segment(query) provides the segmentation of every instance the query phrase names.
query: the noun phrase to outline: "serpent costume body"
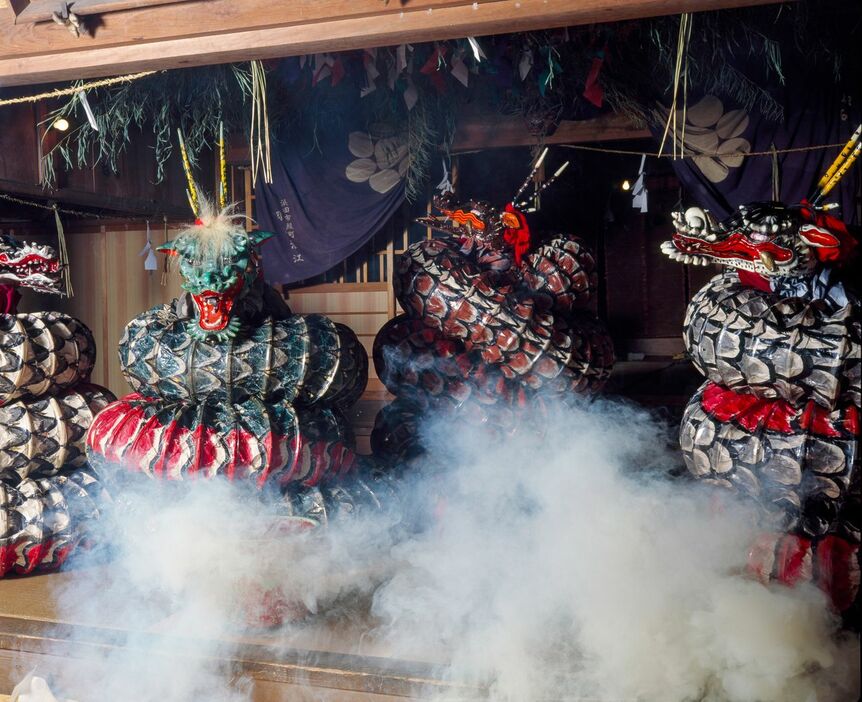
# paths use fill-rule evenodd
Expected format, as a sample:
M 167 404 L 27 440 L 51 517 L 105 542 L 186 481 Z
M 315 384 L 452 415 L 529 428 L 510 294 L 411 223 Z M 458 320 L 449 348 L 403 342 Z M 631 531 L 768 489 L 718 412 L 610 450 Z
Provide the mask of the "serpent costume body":
M 685 317 L 684 342 L 695 366 L 707 379 L 686 407 L 679 441 L 691 475 L 736 491 L 756 501 L 770 518 L 775 530 L 764 533 L 751 550 L 749 567 L 759 578 L 790 583 L 812 580 L 829 594 L 837 610 L 848 611 L 859 598 L 859 552 L 862 505 L 859 468 L 860 404 L 860 302 L 856 293 L 836 275 L 841 264 L 849 258 L 855 243 L 843 222 L 805 203 L 791 208 L 778 203 L 759 203 L 740 207 L 738 213 L 720 224 L 698 207 L 674 215 L 675 234 L 661 248 L 673 259 L 695 264 L 719 263 L 728 266 L 693 297 Z
M 143 313 L 128 323 L 119 348 L 122 372 L 134 391 L 101 411 L 87 436 L 87 453 L 93 465 L 112 474 L 130 471 L 168 480 L 216 477 L 252 481 L 260 488 L 273 484 L 286 491 L 295 487 L 310 488 L 329 483 L 352 471 L 357 464 L 349 425 L 342 412 L 362 394 L 367 380 L 367 356 L 353 332 L 321 315 L 293 315 L 279 294 L 262 280 L 257 247 L 272 234 L 246 231 L 237 217 L 205 203 L 201 218 L 160 249 L 178 259 L 186 295 Z
M 386 323 L 375 338 L 374 360 L 378 376 L 397 399 L 378 414 L 371 442 L 376 455 L 391 458 L 415 455 L 421 448 L 418 438 L 421 418 L 430 410 L 447 412 L 482 425 L 510 432 L 522 419 L 521 407 L 540 408 L 543 398 L 593 392 L 602 387 L 613 366 L 613 347 L 604 325 L 585 309 L 596 290 L 595 260 L 582 241 L 575 237 L 559 236 L 533 249 L 525 216 L 510 204 L 502 212 L 483 202 L 458 203 L 449 196 L 434 199 L 440 215 L 417 220 L 449 236 L 414 243 L 398 260 L 393 281 L 395 294 L 405 312 Z
M 85 434 L 95 415 L 115 398 L 107 389 L 88 383 L 97 351 L 91 331 L 78 320 L 58 312 L 16 313 L 20 287 L 59 295 L 60 264 L 53 248 L 24 243 L 5 236 L 0 237 L 0 576 L 57 569 L 77 545 L 87 542 L 90 523 L 100 515 L 100 505 L 107 497 L 95 473 L 87 465 L 84 450 Z

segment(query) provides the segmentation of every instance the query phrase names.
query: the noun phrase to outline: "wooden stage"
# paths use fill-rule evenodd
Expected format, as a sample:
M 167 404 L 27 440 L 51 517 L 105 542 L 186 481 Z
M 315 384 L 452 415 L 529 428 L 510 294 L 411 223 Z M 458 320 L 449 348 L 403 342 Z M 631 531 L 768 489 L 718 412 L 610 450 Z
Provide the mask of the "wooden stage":
M 171 639 L 159 633 L 165 622 L 153 621 L 146 631 L 126 632 L 107 610 L 92 621 L 67 621 L 57 611 L 54 595 L 76 577 L 110 577 L 109 569 L 93 571 L 74 571 L 0 580 L 0 701 L 35 666 L 40 676 L 78 702 L 95 702 L 83 683 L 100 680 L 107 660 L 123 646 L 130 651 L 141 646 L 143 656 L 167 655 L 153 651 L 170 648 L 170 654 L 187 656 L 189 666 L 217 666 L 224 671 L 225 683 L 244 678 L 251 680 L 253 702 L 390 702 L 408 699 L 425 699 L 445 691 L 448 699 L 467 700 L 484 698 L 479 689 L 443 682 L 445 667 L 435 663 L 398 660 L 370 636 L 370 623 L 333 624 L 313 621 L 292 627 L 289 634 L 279 631 L 240 635 L 226 639 L 223 656 L 204 658 L 187 652 L 195 650 L 194 641 Z

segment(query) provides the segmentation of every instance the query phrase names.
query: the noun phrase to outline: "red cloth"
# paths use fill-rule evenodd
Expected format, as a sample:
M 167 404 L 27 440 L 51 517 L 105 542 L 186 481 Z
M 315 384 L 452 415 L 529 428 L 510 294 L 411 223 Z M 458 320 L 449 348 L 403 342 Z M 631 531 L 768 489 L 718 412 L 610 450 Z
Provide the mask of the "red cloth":
M 803 200 L 801 210 L 804 221 L 826 230 L 838 241 L 838 246 L 812 247 L 816 257 L 820 262 L 842 263 L 848 260 L 851 256 L 858 243 L 848 230 L 846 225 L 843 221 L 824 212 L 813 210 L 807 201 Z
M 439 94 L 443 94 L 446 89 L 443 71 L 439 70 L 439 64 L 441 59 L 445 58 L 447 51 L 447 47 L 443 46 L 437 46 L 424 65 L 420 69 L 420 73 L 427 76 Z
M 515 261 L 517 265 L 521 264 L 523 257 L 530 251 L 531 237 L 529 228 L 524 214 L 515 208 L 511 202 L 505 206 L 505 212 L 515 215 L 520 223 L 520 226 L 516 228 L 504 228 L 504 240 L 513 248 Z
M 603 89 L 599 81 L 599 76 L 603 65 L 604 57 L 604 52 L 600 52 L 593 60 L 585 82 L 585 87 L 583 93 L 583 97 L 596 107 L 601 109 L 603 102 Z
M 15 314 L 17 311 L 17 305 L 21 298 L 16 286 L 4 284 L 0 284 L 0 313 L 5 314 Z

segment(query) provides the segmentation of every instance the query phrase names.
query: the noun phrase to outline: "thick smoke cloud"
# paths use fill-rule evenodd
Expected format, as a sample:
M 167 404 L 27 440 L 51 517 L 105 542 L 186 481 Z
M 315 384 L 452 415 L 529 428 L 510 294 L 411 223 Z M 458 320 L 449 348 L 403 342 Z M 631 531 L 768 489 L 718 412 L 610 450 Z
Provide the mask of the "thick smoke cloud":
M 742 576 L 746 553 L 758 528 L 755 510 L 667 476 L 678 458 L 664 431 L 646 413 L 606 401 L 556 412 L 543 437 L 535 434 L 503 442 L 477 440 L 475 432 L 463 433 L 442 425 L 434 435 L 436 445 L 447 448 L 452 469 L 444 478 L 445 512 L 434 528 L 395 549 L 403 564 L 399 572 L 375 594 L 375 611 L 397 631 L 411 631 L 398 648 L 419 654 L 429 640 L 452 654 L 453 676 L 491 683 L 494 700 L 580 699 L 682 700 L 808 700 L 816 680 L 821 686 L 844 679 L 848 672 L 835 670 L 842 652 L 831 639 L 835 628 L 820 592 L 810 589 L 767 588 Z
M 308 618 L 280 632 L 285 647 L 315 619 L 358 619 L 357 609 L 371 609 L 370 637 L 398 659 L 448 661 L 452 680 L 489 687 L 491 700 L 525 702 L 553 699 L 807 701 L 816 689 L 820 699 L 854 699 L 855 651 L 840 639 L 821 592 L 811 588 L 766 587 L 744 576 L 746 552 L 759 529 L 755 509 L 668 475 L 679 463 L 667 430 L 645 412 L 605 400 L 571 408 L 559 408 L 507 438 L 461 424 L 429 423 L 425 437 L 432 454 L 405 472 L 402 499 L 388 510 L 344 515 L 323 532 L 274 537 L 266 531 L 276 513 L 251 492 L 219 482 L 198 482 L 179 489 L 146 482 L 126 495 L 108 530 L 116 553 L 107 571 L 82 568 L 61 601 L 63 619 L 90 622 L 110 617 L 116 627 L 140 632 L 109 654 L 104 680 L 85 681 L 94 699 L 133 702 L 239 702 L 250 698 L 248 681 L 232 680 L 216 661 L 233 653 L 231 638 L 241 632 L 251 593 L 277 584 Z M 151 632 L 163 634 L 152 651 Z

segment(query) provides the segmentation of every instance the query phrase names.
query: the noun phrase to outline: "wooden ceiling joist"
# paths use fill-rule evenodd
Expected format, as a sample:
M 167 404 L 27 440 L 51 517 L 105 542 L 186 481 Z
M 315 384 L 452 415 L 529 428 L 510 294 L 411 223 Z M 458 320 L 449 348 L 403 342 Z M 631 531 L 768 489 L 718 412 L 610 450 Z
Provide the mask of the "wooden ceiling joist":
M 484 149 L 535 145 L 539 138 L 529 132 L 524 118 L 519 116 L 495 117 L 493 121 L 467 118 L 458 122 L 452 146 L 453 153 Z M 589 143 L 605 141 L 618 141 L 648 138 L 652 135 L 648 129 L 636 126 L 627 117 L 612 113 L 591 119 L 575 121 L 563 120 L 552 133 L 541 138 L 542 143 L 547 145 Z
M 143 70 L 164 69 L 361 48 L 607 22 L 661 15 L 768 4 L 777 0 L 479 0 L 291 0 L 285 3 L 268 0 L 190 0 L 175 3 L 135 2 L 132 8 L 97 15 L 92 18 L 93 36 L 76 38 L 52 22 L 18 23 L 9 0 L 0 0 L 0 86 L 31 84 L 119 74 Z
M 163 214 L 172 219 L 185 219 L 189 217 L 187 208 L 156 200 L 115 196 L 102 193 L 95 193 L 72 188 L 63 188 L 47 191 L 36 185 L 0 178 L 0 192 L 14 196 L 43 203 L 55 202 L 64 207 L 78 207 L 107 212 L 121 213 L 125 215 L 138 215 L 152 217 Z M 0 201 L 0 206 L 7 205 L 5 201 Z

